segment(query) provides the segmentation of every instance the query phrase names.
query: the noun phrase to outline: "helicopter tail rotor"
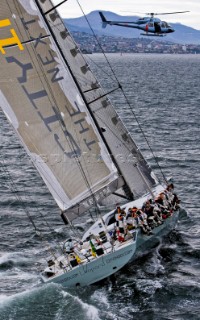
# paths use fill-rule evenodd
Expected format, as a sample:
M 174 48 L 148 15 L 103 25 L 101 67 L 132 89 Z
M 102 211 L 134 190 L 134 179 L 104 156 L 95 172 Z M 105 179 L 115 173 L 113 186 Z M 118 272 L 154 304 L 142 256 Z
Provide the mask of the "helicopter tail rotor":
M 108 22 L 102 12 L 99 12 L 100 18 L 101 16 L 102 24 L 102 28 L 106 28 L 107 25 L 109 21 Z

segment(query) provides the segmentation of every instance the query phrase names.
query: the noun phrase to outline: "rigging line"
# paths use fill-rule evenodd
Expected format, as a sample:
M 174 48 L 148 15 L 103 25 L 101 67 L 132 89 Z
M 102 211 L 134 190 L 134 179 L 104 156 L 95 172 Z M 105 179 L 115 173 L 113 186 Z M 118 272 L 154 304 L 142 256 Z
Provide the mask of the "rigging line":
M 51 33 L 52 38 L 56 44 L 59 51 L 71 75 L 86 105 L 87 107 L 87 102 L 76 79 L 74 76 L 69 64 L 66 59 L 64 54 L 61 49 L 59 43 L 56 38 L 53 32 L 50 27 L 50 23 L 49 23 L 47 18 L 44 15 L 41 7 L 37 0 L 35 0 L 39 10 L 44 19 L 45 22 Z M 96 199 L 95 195 L 94 195 L 87 177 L 82 166 L 78 157 L 76 153 L 76 150 L 73 150 L 78 161 L 80 169 L 81 169 L 82 175 L 90 192 L 96 206 L 98 208 Z M 73 144 L 71 143 L 73 149 Z M 100 215 L 100 212 L 99 213 Z
M 122 87 L 121 86 L 119 83 L 119 87 L 116 88 L 99 97 L 92 101 L 88 102 L 88 104 L 90 104 L 98 100 L 99 99 L 103 98 L 104 96 L 108 95 L 116 90 L 117 90 Z M 70 37 L 70 42 L 74 44 L 75 46 L 76 44 L 72 37 Z M 119 137 L 115 135 L 116 138 L 125 146 L 124 142 L 120 139 L 119 138 Z M 82 92 L 84 93 L 87 93 L 94 90 L 94 89 L 92 89 L 88 90 Z M 80 54 L 84 61 L 87 63 L 86 59 L 82 56 L 81 51 Z M 95 63 L 91 58 L 90 60 L 99 68 L 99 65 Z M 103 70 L 103 71 L 107 76 L 111 77 L 111 75 L 107 73 Z M 60 30 L 57 26 L 54 26 L 59 32 Z M 100 87 L 96 88 L 95 89 L 96 90 L 100 89 L 101 90 L 103 89 L 99 86 Z M 52 24 L 50 20 L 48 20 L 50 24 Z M 104 120 L 99 117 L 99 119 L 103 121 Z M 128 151 L 131 151 L 129 148 Z M 111 128 L 110 130 L 112 131 Z M 112 133 L 114 133 L 113 131 Z
M 77 46 L 77 44 L 70 33 L 68 29 L 66 28 L 64 23 L 63 22 L 62 27 L 63 25 L 69 34 L 71 36 L 67 38 L 67 41 L 75 46 L 79 49 L 79 53 L 85 64 L 87 64 L 87 60 L 84 57 L 80 50 Z M 84 85 L 87 84 L 84 75 L 81 75 L 77 73 L 74 70 L 74 76 L 75 74 L 76 78 L 79 82 L 80 83 Z M 49 25 L 53 26 L 56 30 L 57 29 L 60 33 L 61 31 L 61 29 L 59 29 L 59 25 L 53 25 L 51 20 L 48 19 Z M 107 74 L 111 79 L 112 77 L 112 76 L 108 74 Z M 91 61 L 95 64 L 95 63 L 92 59 Z M 102 71 L 106 74 L 106 73 L 103 69 Z M 65 65 L 65 69 L 68 70 L 66 67 Z M 85 93 L 85 92 L 86 91 L 82 92 Z M 114 79 L 113 80 L 114 82 Z
M 2 169 L 7 176 L 10 181 L 10 189 L 14 195 L 17 200 L 22 203 L 22 204 L 24 211 L 32 224 L 34 228 L 37 235 L 39 235 L 42 240 L 47 242 L 48 243 L 48 241 L 44 240 L 41 234 L 41 233 L 34 222 L 33 218 L 31 216 L 27 207 L 24 203 L 23 199 L 22 198 L 18 193 L 20 193 L 21 192 L 17 189 L 16 184 L 13 179 L 7 167 L 4 163 L 4 158 L 3 161 Z M 45 219 L 43 220 L 46 222 L 47 228 L 48 226 L 51 232 L 53 232 Z M 40 211 L 39 211 L 37 207 L 36 208 L 37 212 L 39 212 L 42 218 L 43 217 L 44 217 Z M 24 186 L 22 186 L 24 190 L 25 197 L 26 199 L 26 196 Z M 49 244 L 48 244 L 48 248 L 50 248 Z M 30 199 L 32 198 L 29 195 Z M 51 251 L 52 254 L 52 250 L 48 250 Z M 0 163 L 2 164 L 1 161 Z M 54 229 L 53 231 L 55 232 Z M 54 238 L 53 239 L 54 241 Z
M 105 54 L 105 53 L 102 46 L 97 37 L 87 17 L 85 14 L 85 12 L 84 12 L 82 7 L 79 2 L 79 0 L 76 0 L 77 4 L 79 5 L 80 9 L 82 12 L 91 30 L 93 35 L 97 42 L 105 58 L 105 59 L 109 66 L 113 74 L 113 75 L 119 86 L 121 86 L 121 84 L 120 84 L 118 79 L 106 55 Z
M 24 211 L 32 224 L 35 230 L 35 233 L 39 236 L 42 241 L 46 243 L 47 248 L 54 258 L 57 259 L 55 254 L 49 244 L 47 240 L 44 239 L 41 233 L 34 222 L 34 221 L 31 216 L 21 196 L 17 194 L 19 193 L 19 192 L 13 179 L 8 170 L 6 165 L 4 164 L 4 160 L 3 158 L 3 163 L 1 162 L 0 161 L 1 165 L 3 171 L 7 176 L 10 181 L 10 189 L 14 195 L 17 200 L 22 204 Z
M 100 96 L 93 100 L 88 102 L 88 106 L 89 105 L 93 103 L 106 96 L 118 90 L 119 89 L 121 89 L 121 86 L 120 86 L 116 88 L 115 88 L 109 92 L 106 93 Z
M 4 163 L 4 158 L 3 160 L 2 159 L 3 163 L 1 161 L 1 163 L 3 170 L 7 175 L 10 181 L 10 185 L 11 189 L 15 196 L 18 201 L 21 201 L 26 213 L 28 216 L 30 220 L 34 227 L 35 231 L 39 231 L 36 226 L 26 206 L 24 203 L 23 199 L 22 198 L 19 194 L 20 192 L 16 187 L 16 185 L 13 179 L 8 170 L 6 165 Z
M 12 191 L 15 195 L 18 201 L 21 201 L 23 205 L 24 209 L 25 212 L 31 222 L 32 223 L 37 234 L 40 234 L 41 239 L 42 237 L 39 230 L 37 229 L 36 225 L 27 208 L 24 204 L 23 201 L 23 199 L 19 196 L 16 194 L 19 192 L 16 187 L 16 185 L 10 174 L 5 165 L 4 165 L 6 169 L 7 174 L 9 178 L 12 183 L 11 188 Z M 50 225 L 48 223 L 44 217 L 44 215 L 40 212 L 36 206 L 37 213 L 38 212 L 43 219 L 50 231 L 55 233 L 55 230 L 51 229 Z M 54 242 L 55 240 L 52 234 L 51 234 L 53 238 Z M 30 199 L 32 198 L 29 195 Z M 23 186 L 24 192 L 25 190 Z M 56 244 L 57 246 L 59 245 L 57 244 Z M 32 162 L 33 164 L 33 161 Z M 25 195 L 25 192 L 24 193 Z M 26 195 L 25 196 L 26 198 Z
M 51 233 L 50 233 L 52 237 L 52 238 L 55 243 L 57 247 L 58 248 L 62 249 L 62 247 L 59 242 L 57 244 L 56 239 L 53 234 L 56 234 L 56 232 L 50 225 L 41 211 L 41 210 L 38 209 L 38 207 L 36 207 L 36 211 L 41 217 L 45 223 Z M 33 198 L 25 192 L 25 190 L 24 186 L 22 186 L 24 191 L 25 196 L 25 200 L 26 199 L 28 200 L 29 198 L 32 202 L 33 200 Z
M 84 95 L 86 93 L 92 92 L 99 89 L 99 87 L 94 87 L 96 88 L 93 88 L 83 91 Z
M 90 191 L 92 196 L 93 196 L 94 202 L 96 203 L 96 208 L 98 212 L 99 210 L 95 197 L 94 198 L 93 193 L 91 189 L 90 185 L 88 182 L 88 187 Z M 88 105 L 87 99 L 86 101 L 84 96 L 83 95 L 84 102 L 85 100 L 86 105 Z M 80 86 L 79 88 L 79 83 L 77 86 L 78 86 L 79 90 L 81 90 Z M 70 69 L 70 66 L 67 67 Z M 51 25 L 51 21 L 49 24 Z M 79 92 L 84 93 L 82 91 Z M 84 61 L 86 60 L 84 59 L 83 59 Z M 55 27 L 57 27 L 56 25 Z M 76 83 L 77 85 L 77 82 Z M 87 177 L 86 178 L 87 180 Z
M 36 54 L 36 58 L 40 66 L 43 71 L 43 76 L 46 84 L 50 92 L 51 92 L 51 96 L 52 98 L 55 103 L 55 108 L 56 108 L 58 113 L 60 113 L 59 107 L 57 105 L 56 100 L 55 100 L 53 91 L 50 86 L 48 82 L 48 80 L 44 70 L 43 69 L 43 66 L 41 62 L 38 58 L 37 53 Z M 65 137 L 68 142 L 68 144 L 71 150 L 74 152 L 75 152 L 75 150 L 71 141 Z M 83 173 L 84 172 L 82 168 L 82 166 L 79 160 L 77 161 L 80 169 L 82 169 L 83 172 L 81 173 L 83 177 L 84 180 L 86 181 L 85 177 Z M 63 125 L 62 127 L 63 123 L 57 113 L 57 118 L 61 125 L 61 128 L 64 133 Z M 93 194 L 91 190 L 89 182 L 88 182 L 87 186 L 90 191 L 91 195 Z M 41 83 L 43 83 L 42 78 L 38 72 L 37 72 L 39 79 L 40 77 Z M 29 52 L 29 56 L 33 64 L 35 64 L 32 58 L 30 53 Z M 30 33 L 27 31 L 28 36 L 32 37 L 31 36 Z M 67 131 L 66 125 L 64 123 L 64 127 Z M 71 147 L 69 144 L 69 143 L 71 143 Z M 35 68 L 37 71 L 36 65 Z M 27 51 L 29 51 L 28 49 L 27 47 Z M 33 50 L 35 50 L 36 51 L 34 47 Z M 51 102 L 49 98 L 50 104 Z M 77 155 L 76 158 L 78 158 Z M 54 190 L 56 193 L 55 189 Z M 65 66 L 67 67 L 67 65 Z M 67 68 L 65 69 L 67 70 Z M 16 9 L 17 11 L 17 8 Z
M 74 75 L 79 83 L 84 86 L 85 85 L 89 84 L 87 83 L 84 75 L 81 75 L 75 71 L 73 71 L 74 73 Z M 65 24 L 61 25 L 64 26 L 68 33 L 69 33 L 70 37 L 67 38 L 67 41 L 72 44 L 76 46 L 77 48 L 77 45 L 75 41 L 70 33 L 68 29 L 66 29 Z M 60 32 L 64 30 L 59 28 L 59 25 L 54 25 L 51 20 L 48 19 L 48 23 Z M 80 50 L 79 49 L 79 53 L 85 64 L 87 64 L 87 61 L 83 56 Z M 66 65 L 64 65 L 65 68 L 68 72 L 68 69 Z M 92 91 L 94 89 L 90 89 L 88 92 Z M 83 93 L 87 93 L 87 90 L 85 91 L 83 91 Z M 107 75 L 110 77 L 111 79 L 111 75 Z M 68 48 L 70 51 L 69 47 L 68 45 Z M 96 88 L 98 89 L 101 87 Z M 95 62 L 94 63 L 95 65 Z
M 125 148 L 125 149 L 131 153 L 132 153 L 132 148 L 130 149 L 127 145 L 112 129 L 105 121 L 100 115 L 100 114 L 96 113 L 101 109 L 98 109 L 98 110 L 94 112 L 96 116 L 110 131 L 115 137 Z M 132 141 L 133 145 L 134 144 L 136 151 L 138 151 L 139 152 L 137 160 L 139 161 L 137 162 L 142 161 L 146 162 L 146 161 L 142 155 L 139 148 L 137 146 L 133 140 Z M 118 115 L 119 119 L 122 119 L 119 117 Z
M 29 50 L 29 47 L 27 47 L 27 52 L 28 50 L 29 57 L 31 61 L 35 67 L 36 72 L 37 71 L 37 74 L 42 84 L 43 84 L 42 77 L 38 71 L 37 70 L 37 67 L 34 60 L 32 58 L 31 54 Z M 42 67 L 42 64 L 41 62 L 38 58 L 37 51 L 36 53 L 35 47 L 32 47 L 32 48 L 35 52 L 35 54 L 38 64 Z M 28 29 L 24 31 L 28 34 L 26 35 L 31 38 L 31 34 L 29 33 Z M 20 12 L 19 17 L 21 13 L 22 16 L 22 12 L 19 10 L 18 9 L 16 5 L 16 10 L 19 14 Z M 43 71 L 43 76 L 46 77 L 45 71 L 44 73 Z M 19 31 L 22 37 L 22 34 L 20 30 Z M 49 98 L 50 104 L 51 102 Z M 50 37 L 50 35 L 47 36 Z M 41 71 L 42 69 L 41 67 Z M 8 5 L 9 7 L 9 4 Z M 10 10 L 11 12 L 11 9 Z M 47 84 L 47 81 L 46 82 Z
M 39 233 L 39 231 L 36 226 L 36 225 L 33 220 L 23 200 L 19 194 L 19 190 L 16 187 L 14 181 L 11 176 L 5 164 L 4 163 L 4 158 L 1 163 L 2 167 L 4 171 L 7 175 L 9 179 L 11 184 L 10 187 L 11 185 L 11 190 L 15 196 L 18 201 L 21 201 L 23 207 L 25 212 L 27 215 L 34 228 L 36 232 L 38 231 Z
M 125 142 L 121 139 L 117 135 L 112 129 L 111 127 L 107 125 L 107 124 L 102 117 L 95 112 L 96 116 L 97 118 L 98 116 L 99 121 L 100 119 L 105 126 L 106 124 L 106 126 L 111 132 L 115 137 L 126 149 L 128 151 L 131 153 L 132 153 L 132 149 L 129 148 Z M 141 158 L 141 154 L 140 153 L 139 158 L 138 160 L 142 160 L 145 161 L 145 160 L 142 156 Z M 137 149 L 139 150 L 137 151 L 140 151 L 138 147 Z M 134 142 L 135 147 L 136 146 Z
M 92 63 L 93 64 L 106 75 L 114 81 L 115 79 L 112 78 L 112 75 L 107 72 L 96 63 L 91 57 L 87 57 L 87 59 L 91 61 Z
M 119 168 L 118 164 L 113 156 L 109 146 L 101 131 L 101 128 L 100 128 L 98 123 L 95 118 L 92 111 L 89 106 L 87 99 L 84 94 L 81 88 L 80 84 L 77 79 L 73 73 L 71 68 L 70 65 L 66 59 L 64 54 L 61 49 L 59 43 L 55 37 L 55 36 L 52 29 L 51 31 L 51 23 L 45 16 L 44 19 L 52 34 L 52 37 L 56 43 L 65 62 L 75 82 L 80 93 L 93 120 L 105 145 L 106 145 L 108 151 L 113 162 L 117 168 L 118 172 L 121 174 L 120 168 Z M 132 194 L 132 192 L 130 189 L 129 185 L 125 182 L 126 184 L 128 193 Z M 38 7 L 40 10 L 42 15 L 42 9 L 38 3 Z M 86 61 L 81 53 L 80 51 L 81 57 L 82 57 L 84 61 Z M 39 0 L 35 0 L 37 4 L 37 2 Z M 120 86 L 120 83 L 117 84 Z M 99 211 L 98 207 L 97 208 Z
M 163 171 L 157 159 L 147 137 L 134 111 L 131 106 L 127 96 L 124 91 L 122 86 L 121 89 L 121 90 L 124 96 L 128 106 L 131 112 L 135 118 L 135 119 L 142 134 L 146 142 L 148 147 L 151 152 L 156 163 L 162 175 L 165 182 L 167 183 L 167 180 Z
M 71 229 L 74 235 L 79 238 L 79 241 L 81 241 L 81 234 L 80 233 L 72 223 L 69 225 L 71 225 Z
M 48 38 L 49 37 L 51 36 L 49 35 L 44 35 L 46 36 L 42 36 L 38 38 L 32 38 L 31 40 L 27 40 L 20 43 L 22 44 L 27 44 L 37 41 L 39 38 L 39 40 Z M 5 45 L 4 48 L 9 48 L 19 46 L 16 44 L 13 44 L 9 45 Z
M 77 47 L 77 44 L 73 38 L 73 37 L 70 33 L 68 29 L 67 30 L 68 34 L 69 32 L 70 38 L 68 38 L 68 41 Z M 80 74 L 73 73 L 75 74 L 77 78 L 80 78 L 80 83 L 82 79 L 83 80 L 83 84 L 85 84 L 85 80 L 84 76 L 80 76 Z M 99 69 L 100 69 L 99 65 L 90 57 L 87 57 L 87 59 L 88 59 Z M 112 74 L 107 73 L 104 69 L 101 69 L 101 71 L 114 81 L 115 79 L 112 78 Z M 87 63 L 87 61 L 83 55 L 79 47 L 78 46 L 79 52 L 79 53 L 81 56 L 84 62 Z M 48 20 L 49 24 L 54 26 L 54 28 L 55 28 L 59 31 L 61 31 L 58 27 L 57 25 L 53 25 L 51 20 Z M 63 24 L 64 26 L 66 25 L 64 24 Z M 85 92 L 86 91 L 82 92 L 85 93 Z M 101 87 L 100 89 L 102 89 Z
M 55 100 L 53 91 L 50 86 L 48 82 L 47 76 L 46 75 L 44 71 L 43 73 L 44 79 L 46 79 L 45 81 L 48 87 L 50 92 L 51 92 L 52 99 L 54 100 L 55 104 L 55 109 L 57 110 L 58 114 L 55 113 L 60 124 L 61 124 L 61 128 L 64 134 L 64 130 L 68 130 L 67 129 L 66 124 L 63 122 L 60 116 L 60 112 L 61 114 L 59 107 L 57 105 L 56 100 Z M 76 155 L 77 162 L 80 169 L 81 175 L 82 173 L 83 178 L 85 181 L 86 182 L 86 180 L 88 181 L 88 185 L 87 182 L 86 184 L 92 196 L 92 193 L 89 181 L 87 179 L 86 176 L 80 161 L 78 158 L 78 156 L 75 151 L 76 151 L 71 141 L 64 135 L 67 141 L 71 151 L 73 151 Z M 68 71 L 67 67 L 67 63 L 65 66 L 66 71 L 67 69 Z M 49 19 L 48 22 L 50 22 Z M 37 62 L 40 63 L 40 61 Z M 41 67 L 43 67 L 42 64 Z M 54 190 L 56 193 L 55 189 Z M 71 147 L 70 145 L 71 143 Z M 64 126 L 64 129 L 63 128 Z
M 149 142 L 138 120 L 136 115 L 131 106 L 127 96 L 124 91 L 122 86 L 119 81 L 117 76 L 114 71 L 104 51 L 102 46 L 99 41 L 88 19 L 83 10 L 81 4 L 80 6 L 79 0 L 76 0 L 91 30 L 93 35 L 97 42 L 100 48 L 101 49 L 106 61 L 108 64 L 118 84 L 121 88 L 121 90 L 124 96 L 130 110 L 135 118 L 135 119 L 138 124 L 140 130 L 151 152 L 158 167 L 163 177 L 165 182 L 167 183 L 167 180 L 161 167 L 157 159 Z
M 33 220 L 29 211 L 24 203 L 23 199 L 22 198 L 18 193 L 20 192 L 17 188 L 15 183 L 7 168 L 7 167 L 4 163 L 4 159 L 3 158 L 3 163 L 1 162 L 0 162 L 4 172 L 8 177 L 8 178 L 10 181 L 10 188 L 16 199 L 22 204 L 24 211 L 32 224 L 35 230 L 36 234 L 40 237 L 42 241 L 46 242 L 48 250 L 49 250 L 52 255 L 56 258 L 55 254 L 54 253 L 47 240 L 45 240 L 40 231 L 37 227 Z
M 121 84 L 119 84 L 120 86 L 105 94 L 99 97 L 95 100 L 94 101 L 90 101 L 88 104 L 92 103 L 101 98 L 107 95 L 108 95 L 118 89 L 121 88 Z M 84 94 L 98 89 L 102 91 L 102 87 L 100 85 L 99 87 L 90 89 L 82 92 L 84 93 Z M 108 73 L 103 69 L 101 69 L 101 71 L 114 81 L 114 80 L 110 74 Z M 70 37 L 69 41 L 75 45 L 77 45 L 74 40 L 73 37 L 70 36 Z M 93 60 L 90 57 L 90 59 L 94 65 L 96 65 L 97 68 L 100 69 L 99 65 Z M 81 56 L 84 62 L 87 63 L 87 61 L 83 55 L 82 54 L 80 50 L 79 53 Z M 123 141 L 119 139 L 119 137 L 115 135 L 116 139 L 125 145 Z M 61 30 L 57 27 L 59 26 L 54 26 L 59 32 Z M 49 20 L 48 20 L 51 25 L 53 23 Z M 99 117 L 99 119 L 103 121 L 104 120 Z M 83 78 L 82 76 L 83 80 L 85 80 L 84 76 Z M 127 150 L 131 151 L 130 149 Z M 113 131 L 112 133 L 114 133 Z M 91 73 L 91 70 L 90 71 Z
M 79 76 L 81 75 L 75 72 L 74 73 L 74 74 L 78 80 L 79 77 L 79 82 L 85 85 L 85 77 L 83 76 Z M 77 48 L 77 44 L 71 35 L 68 29 L 67 30 L 70 35 L 70 38 L 67 40 L 76 46 Z M 61 31 L 58 26 L 53 24 L 51 20 L 48 19 L 49 25 L 53 26 L 55 28 L 60 32 Z M 84 94 L 94 90 L 101 89 L 101 90 L 103 89 L 99 86 L 100 87 L 90 89 L 83 91 Z M 111 74 L 108 74 L 103 68 L 102 70 L 104 74 L 105 74 L 114 81 Z M 87 61 L 82 54 L 80 50 L 79 49 L 79 53 L 85 63 L 87 64 Z M 99 69 L 99 66 L 95 61 L 90 58 L 90 59 L 94 65 L 96 65 Z M 66 25 L 64 24 L 63 24 L 64 26 Z M 67 67 L 66 70 L 68 70 Z M 91 70 L 90 71 L 91 73 Z
M 49 14 L 49 13 L 57 8 L 67 1 L 69 0 L 65 0 L 63 1 L 50 9 L 43 14 L 45 15 Z
M 79 82 L 85 84 L 85 79 L 84 75 L 81 75 L 77 73 L 74 70 L 74 74 L 77 80 L 79 77 Z M 76 46 L 77 46 L 77 45 L 70 34 L 68 29 L 66 29 L 65 25 L 63 22 L 62 26 L 65 27 L 65 28 L 70 35 L 70 38 L 68 37 L 67 41 Z M 56 30 L 60 32 L 64 30 L 62 28 L 62 30 L 58 27 L 61 25 L 57 25 L 53 24 L 51 20 L 47 19 L 48 22 L 51 27 L 53 26 L 53 28 L 58 29 Z M 67 65 L 64 65 L 64 68 L 68 71 Z M 83 59 L 85 63 L 87 62 L 85 61 L 87 60 Z M 70 50 L 69 47 L 68 50 Z
M 36 65 L 29 51 L 29 49 L 27 46 L 27 50 L 29 54 L 29 56 L 31 60 L 35 67 L 35 69 L 37 72 L 38 77 L 39 77 L 42 84 L 43 84 L 42 78 L 43 77 L 39 75 L 41 74 L 37 71 L 37 69 Z M 35 52 L 35 54 L 37 61 L 41 68 L 41 71 L 43 66 L 41 62 L 38 58 L 37 51 L 36 53 L 35 47 L 32 47 Z M 49 89 L 49 91 L 54 92 L 50 89 L 52 88 L 48 85 L 48 81 L 45 81 Z M 44 78 L 48 79 L 47 78 L 47 77 L 45 73 L 45 69 L 44 68 L 43 74 Z M 31 35 L 28 30 L 26 32 L 29 37 L 31 38 Z M 21 15 L 22 13 L 19 9 L 18 11 L 16 6 L 16 11 L 20 12 Z M 52 97 L 54 101 L 55 102 L 56 102 L 54 98 L 54 96 L 52 93 Z M 52 35 L 48 35 L 47 36 L 43 36 L 43 37 L 47 38 L 45 37 L 49 37 Z M 51 102 L 49 98 L 50 104 Z M 21 32 L 20 33 L 22 36 Z
M 36 209 L 37 211 L 43 219 L 47 226 L 51 232 L 56 233 L 54 229 L 50 227 L 50 226 L 46 219 L 45 218 L 45 217 L 37 207 Z M 58 248 L 62 250 L 60 251 L 63 251 L 63 249 L 59 241 L 58 244 L 55 242 L 58 250 Z M 54 241 L 56 240 L 53 236 L 52 234 L 52 237 Z M 29 197 L 31 198 L 30 194 Z M 49 248 L 51 248 L 50 245 Z M 25 192 L 25 189 L 24 190 Z M 59 197 L 59 194 L 58 195 Z

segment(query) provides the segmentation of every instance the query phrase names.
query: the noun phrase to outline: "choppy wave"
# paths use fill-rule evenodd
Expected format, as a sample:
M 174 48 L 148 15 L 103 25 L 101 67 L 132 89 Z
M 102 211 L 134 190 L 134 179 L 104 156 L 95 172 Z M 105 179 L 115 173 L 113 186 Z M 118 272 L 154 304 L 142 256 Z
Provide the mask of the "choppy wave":
M 174 231 L 165 239 L 163 239 L 157 248 L 142 256 L 113 276 L 95 285 L 77 290 L 66 290 L 54 284 L 41 286 L 39 274 L 46 264 L 47 251 L 45 244 L 41 244 L 40 237 L 36 235 L 22 207 L 22 203 L 28 208 L 31 215 L 43 232 L 45 241 L 54 246 L 54 239 L 61 241 L 71 234 L 61 224 L 57 208 L 51 196 L 25 154 L 4 116 L 0 112 L 0 121 L 1 149 L 0 160 L 3 165 L 0 169 L 1 197 L 0 210 L 1 237 L 0 268 L 0 320 L 64 320 L 68 319 L 121 320 L 127 319 L 164 320 L 198 320 L 200 309 L 199 305 L 200 293 L 200 224 L 199 220 L 200 150 L 199 88 L 200 56 L 156 55 L 126 55 L 121 56 L 117 55 L 108 55 L 113 67 L 120 78 L 132 108 L 166 176 L 173 176 L 177 193 L 181 196 L 182 204 L 189 210 L 189 215 L 181 220 Z M 112 97 L 116 104 L 119 113 L 146 157 L 158 175 L 160 174 L 153 157 L 145 143 L 132 113 L 123 101 L 121 93 L 117 91 Z M 101 55 L 90 56 L 100 67 L 97 71 L 107 92 L 109 86 L 108 79 L 102 71 L 107 68 Z M 90 215 L 76 223 L 77 232 L 81 232 L 91 224 Z M 15 198 L 12 186 L 6 173 L 8 169 L 16 184 L 21 200 Z

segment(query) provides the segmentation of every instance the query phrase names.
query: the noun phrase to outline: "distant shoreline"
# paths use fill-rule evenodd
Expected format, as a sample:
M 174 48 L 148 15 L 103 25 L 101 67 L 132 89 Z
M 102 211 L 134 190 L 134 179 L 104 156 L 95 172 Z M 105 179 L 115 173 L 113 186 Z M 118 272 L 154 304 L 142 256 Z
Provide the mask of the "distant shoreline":
M 86 54 L 99 53 L 103 52 L 108 53 L 119 53 L 123 54 L 128 53 L 142 53 L 177 54 L 200 54 L 200 45 L 188 44 L 182 44 L 174 43 L 167 41 L 162 41 L 159 39 L 147 39 L 143 37 L 139 38 L 127 38 L 108 36 L 98 36 L 98 42 L 93 35 L 84 32 L 80 32 L 72 31 L 72 35 L 79 46 L 82 52 Z

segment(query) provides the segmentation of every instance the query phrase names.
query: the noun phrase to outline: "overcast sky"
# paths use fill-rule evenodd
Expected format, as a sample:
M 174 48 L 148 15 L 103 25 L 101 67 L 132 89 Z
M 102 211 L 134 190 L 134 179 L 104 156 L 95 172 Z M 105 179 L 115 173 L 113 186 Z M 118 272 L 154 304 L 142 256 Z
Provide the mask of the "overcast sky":
M 179 22 L 186 25 L 190 26 L 196 29 L 200 30 L 200 0 L 139 0 L 135 1 L 131 0 L 78 0 L 82 8 L 86 14 L 92 11 L 96 10 L 100 10 L 111 11 L 117 13 L 121 15 L 135 15 L 142 16 L 143 14 L 138 13 L 155 12 L 163 12 L 184 11 L 189 10 L 189 13 L 178 14 L 160 17 L 163 20 L 169 22 Z M 63 18 L 72 18 L 82 16 L 82 13 L 77 3 L 77 0 L 69 0 L 60 7 L 59 11 Z M 51 0 L 56 4 L 60 3 L 63 0 Z

